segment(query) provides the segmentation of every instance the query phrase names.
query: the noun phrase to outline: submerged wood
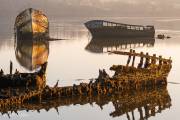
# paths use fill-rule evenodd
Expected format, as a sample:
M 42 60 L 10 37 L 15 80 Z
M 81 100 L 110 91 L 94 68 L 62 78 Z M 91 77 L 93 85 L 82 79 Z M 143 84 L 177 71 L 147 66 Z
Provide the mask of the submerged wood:
M 15 73 L 13 74 L 9 73 L 11 74 L 4 74 L 3 70 L 1 68 L 0 75 L 0 88 L 5 88 L 12 87 L 10 88 L 24 87 L 28 88 L 29 87 L 36 86 L 38 85 L 38 81 L 43 83 L 44 81 L 45 83 L 45 75 L 47 63 L 43 63 L 45 64 L 41 65 L 41 69 L 39 71 L 32 73 L 21 73 L 16 69 Z
M 101 20 L 93 20 L 85 23 L 85 25 L 92 35 L 92 37 L 106 37 L 134 37 L 132 38 L 139 37 L 147 37 L 154 38 L 155 33 L 155 29 L 154 26 L 148 25 L 149 26 L 135 25 L 125 24 L 112 22 Z

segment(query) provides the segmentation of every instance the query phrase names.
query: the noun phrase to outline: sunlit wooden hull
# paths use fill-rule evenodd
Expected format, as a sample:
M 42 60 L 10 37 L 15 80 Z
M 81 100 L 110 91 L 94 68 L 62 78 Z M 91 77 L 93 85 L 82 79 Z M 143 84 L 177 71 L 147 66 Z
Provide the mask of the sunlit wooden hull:
M 48 19 L 41 11 L 30 8 L 28 9 L 27 9 L 22 12 L 16 17 L 15 26 L 15 33 L 18 37 L 29 38 L 44 37 L 42 38 L 47 37 L 49 37 L 49 24 Z

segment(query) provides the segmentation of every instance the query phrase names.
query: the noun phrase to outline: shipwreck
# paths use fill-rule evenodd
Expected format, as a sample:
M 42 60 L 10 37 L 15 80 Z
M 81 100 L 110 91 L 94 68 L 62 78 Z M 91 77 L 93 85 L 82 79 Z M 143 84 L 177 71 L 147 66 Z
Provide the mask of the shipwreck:
M 59 87 L 57 82 L 53 87 L 46 85 L 46 73 L 49 51 L 49 42 L 47 41 L 49 37 L 49 25 L 47 17 L 40 11 L 31 8 L 25 10 L 17 16 L 15 24 L 15 54 L 17 59 L 21 65 L 30 70 L 37 70 L 30 73 L 22 73 L 16 69 L 14 73 L 12 73 L 12 62 L 10 62 L 10 73 L 6 75 L 2 69 L 0 71 L 0 113 L 9 115 L 10 112 L 15 112 L 23 110 L 35 110 L 46 109 L 47 111 L 51 108 L 56 108 L 61 105 L 84 104 L 95 102 L 101 107 L 109 102 L 112 102 L 115 109 L 116 110 L 109 115 L 115 117 L 125 114 L 129 120 L 129 112 L 131 112 L 134 119 L 134 110 L 137 108 L 140 114 L 140 119 L 146 119 L 167 108 L 171 107 L 171 99 L 166 88 L 167 86 L 167 78 L 172 67 L 172 62 L 171 58 L 167 59 L 155 54 L 151 55 L 143 52 L 138 53 L 134 50 L 130 49 L 130 52 L 107 50 L 110 54 L 126 55 L 128 59 L 126 65 L 111 65 L 110 70 L 114 71 L 114 75 L 110 76 L 105 70 L 99 70 L 99 76 L 94 80 L 92 80 L 87 83 L 83 82 L 77 85 Z M 86 23 L 86 25 L 94 37 L 106 36 L 137 37 L 135 36 L 144 37 L 154 37 L 154 33 L 155 31 L 153 26 L 142 26 L 122 24 L 97 20 L 99 21 L 91 21 Z M 88 48 L 98 44 L 97 40 L 91 42 Z M 126 43 L 119 41 L 120 44 L 128 44 L 128 39 Z M 146 43 L 154 44 L 153 40 Z M 143 108 L 145 112 L 145 116 L 142 115 Z M 110 43 L 105 41 L 105 46 Z M 144 40 L 139 42 L 145 44 Z M 138 65 L 136 61 L 138 57 Z M 133 42 L 136 44 L 137 40 Z M 157 106 L 159 110 L 156 110 Z
M 150 25 L 145 26 L 139 25 L 135 25 L 125 24 L 113 22 L 102 20 L 93 20 L 85 23 L 86 28 L 89 30 L 93 38 L 94 37 L 101 37 L 99 38 L 106 37 L 132 37 L 134 38 L 139 37 L 143 37 L 154 38 L 155 33 L 155 29 L 154 26 Z
M 27 9 L 22 12 L 17 16 L 15 21 L 14 30 L 16 35 L 24 38 L 37 38 L 35 37 L 49 38 L 49 24 L 48 19 L 45 14 L 41 11 L 40 11 L 32 8 L 28 8 L 30 9 Z
M 111 53 L 124 55 L 128 55 L 127 65 L 113 65 L 110 69 L 116 73 L 111 77 L 107 74 L 105 70 L 100 70 L 98 78 L 94 81 L 90 81 L 89 83 L 81 83 L 78 85 L 68 86 L 62 87 L 58 87 L 58 81 L 53 88 L 45 84 L 46 80 L 46 75 L 45 70 L 46 72 L 47 63 L 43 64 L 39 72 L 31 73 L 23 73 L 17 72 L 14 74 L 10 74 L 5 75 L 1 69 L 0 83 L 1 87 L 4 87 L 3 91 L 0 92 L 1 96 L 0 103 L 4 107 L 10 106 L 23 103 L 33 99 L 38 100 L 46 99 L 67 98 L 75 97 L 80 96 L 86 96 L 109 95 L 118 93 L 122 93 L 128 91 L 142 91 L 154 89 L 162 87 L 167 85 L 167 78 L 170 71 L 172 67 L 172 60 L 163 58 L 162 56 L 156 57 L 156 55 L 151 56 L 147 53 L 145 54 L 141 53 L 136 53 L 134 50 L 130 50 L 130 52 L 112 51 Z M 135 58 L 140 56 L 140 60 L 139 65 L 135 66 Z M 17 94 L 17 88 L 19 92 L 19 90 L 25 91 L 20 93 L 22 94 Z M 130 65 L 131 59 L 132 57 L 132 62 Z

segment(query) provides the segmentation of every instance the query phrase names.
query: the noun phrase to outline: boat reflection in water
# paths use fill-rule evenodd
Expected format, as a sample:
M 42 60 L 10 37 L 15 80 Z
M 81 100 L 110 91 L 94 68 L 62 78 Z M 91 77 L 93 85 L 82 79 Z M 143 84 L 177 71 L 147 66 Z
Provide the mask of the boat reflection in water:
M 155 39 L 153 38 L 93 38 L 86 47 L 85 49 L 88 51 L 95 53 L 101 53 L 109 51 L 107 50 L 112 50 L 112 49 L 116 50 L 131 49 L 142 47 L 153 47 L 155 43 Z
M 15 53 L 17 61 L 24 67 L 29 70 L 33 70 L 39 67 L 46 62 L 47 62 L 49 53 L 49 44 L 48 40 L 42 39 L 18 39 L 17 37 L 15 44 Z
M 133 92 L 129 94 L 125 94 L 124 96 L 126 97 L 119 96 L 115 96 L 115 101 L 112 101 L 113 104 L 115 108 L 115 111 L 110 114 L 112 117 L 116 117 L 126 114 L 128 119 L 129 120 L 130 118 L 131 115 L 133 120 L 135 119 L 134 113 L 136 109 L 139 113 L 139 119 L 142 120 L 147 119 L 151 117 L 157 115 L 155 114 L 160 113 L 164 110 L 171 107 L 172 106 L 171 101 L 170 95 L 169 94 L 167 90 L 168 89 L 162 88 L 164 89 L 160 89 L 149 91 L 137 92 Z
M 166 87 L 161 87 L 163 88 L 157 88 L 152 90 L 138 91 L 127 91 L 116 93 L 109 95 L 86 96 L 66 97 L 59 99 L 53 99 L 42 101 L 41 103 L 37 102 L 29 103 L 24 103 L 19 106 L 13 107 L 15 108 L 10 108 L 11 112 L 14 111 L 20 111 L 25 110 L 28 112 L 29 110 L 33 110 L 33 111 L 37 110 L 37 112 L 40 112 L 40 110 L 44 109 L 48 111 L 53 108 L 55 108 L 59 114 L 58 107 L 63 106 L 67 106 L 79 104 L 82 105 L 89 104 L 93 104 L 93 103 L 97 105 L 102 109 L 104 108 L 102 107 L 110 103 L 112 103 L 115 110 L 109 114 L 112 117 L 121 117 L 122 115 L 126 115 L 128 120 L 133 119 L 133 120 L 137 119 L 144 120 L 156 115 L 157 113 L 161 113 L 166 109 L 170 108 L 172 106 L 171 104 L 171 100 L 170 96 Z M 0 110 L 0 112 L 4 114 L 8 112 L 8 107 L 5 108 Z

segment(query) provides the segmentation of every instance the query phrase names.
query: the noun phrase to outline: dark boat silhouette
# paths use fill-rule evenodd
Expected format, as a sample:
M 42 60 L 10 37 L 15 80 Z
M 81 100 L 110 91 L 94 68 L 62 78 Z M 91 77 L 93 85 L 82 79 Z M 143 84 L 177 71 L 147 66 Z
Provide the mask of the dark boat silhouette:
M 147 25 L 149 26 L 135 25 L 125 24 L 112 22 L 101 20 L 93 20 L 85 23 L 85 25 L 92 35 L 92 37 L 147 37 L 154 38 L 155 33 L 155 29 L 154 26 Z
M 120 50 L 131 49 L 143 47 L 153 47 L 155 43 L 155 39 L 153 38 L 121 38 L 115 37 L 113 38 L 92 38 L 92 39 L 88 44 L 85 49 L 88 51 L 95 53 L 100 53 L 107 52 L 109 50 L 113 49 L 117 50 L 118 49 Z
M 41 37 L 45 38 L 45 37 L 49 38 L 49 24 L 48 19 L 44 13 L 38 10 L 36 10 L 32 8 L 29 8 L 25 10 L 19 14 L 16 18 L 14 27 L 15 31 L 15 34 L 18 36 L 25 38 L 32 38 Z

